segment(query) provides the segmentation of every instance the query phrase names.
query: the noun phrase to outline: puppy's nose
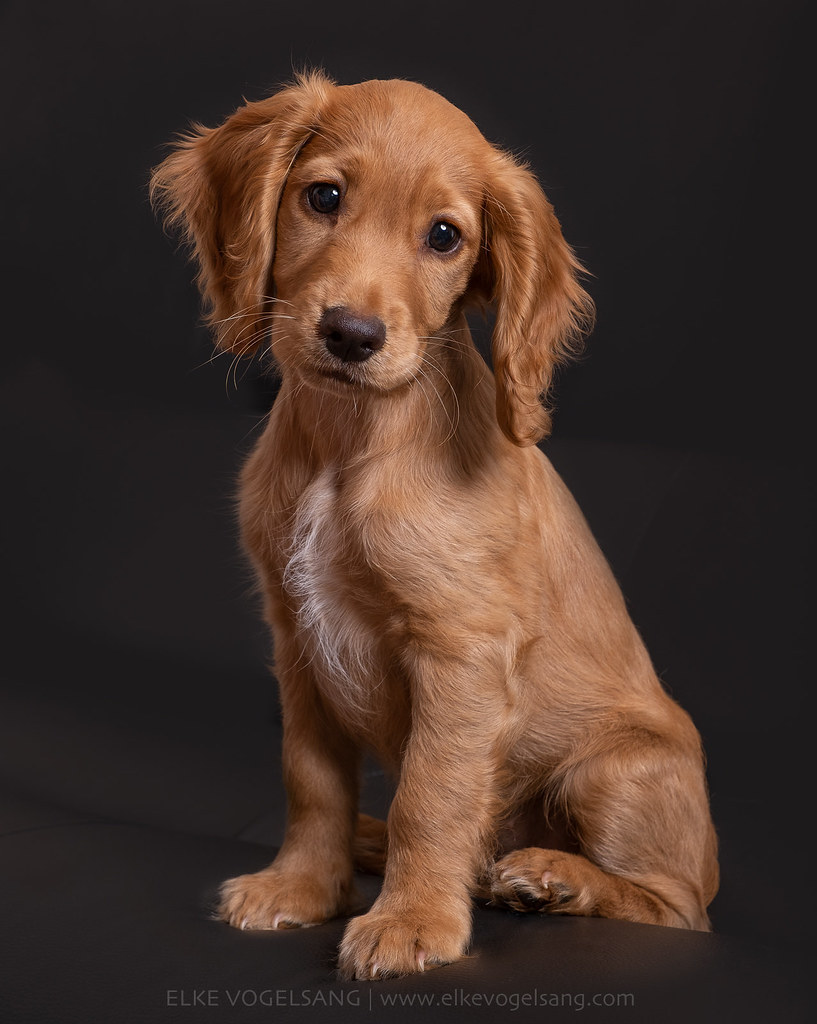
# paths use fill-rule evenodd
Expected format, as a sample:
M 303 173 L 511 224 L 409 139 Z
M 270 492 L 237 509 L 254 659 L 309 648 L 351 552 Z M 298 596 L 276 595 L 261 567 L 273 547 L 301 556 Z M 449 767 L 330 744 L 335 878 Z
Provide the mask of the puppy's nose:
M 361 316 L 342 306 L 337 306 L 326 310 L 319 321 L 318 332 L 325 340 L 325 344 L 328 351 L 345 362 L 361 362 L 369 358 L 384 345 L 386 336 L 386 325 L 376 316 Z

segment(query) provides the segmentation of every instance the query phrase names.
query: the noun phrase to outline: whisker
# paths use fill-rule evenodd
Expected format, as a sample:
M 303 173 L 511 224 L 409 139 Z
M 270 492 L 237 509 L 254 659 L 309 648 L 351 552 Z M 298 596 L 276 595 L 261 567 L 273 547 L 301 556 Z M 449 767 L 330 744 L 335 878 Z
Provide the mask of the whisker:
M 435 387 L 434 391 L 449 423 L 449 433 L 439 445 L 445 445 L 454 436 L 459 425 L 461 415 L 459 402 L 455 387 L 439 363 L 426 353 L 426 359 L 445 382 L 451 393 L 454 403 L 454 419 L 450 416 L 442 396 Z M 433 385 L 433 383 L 420 366 L 421 374 Z

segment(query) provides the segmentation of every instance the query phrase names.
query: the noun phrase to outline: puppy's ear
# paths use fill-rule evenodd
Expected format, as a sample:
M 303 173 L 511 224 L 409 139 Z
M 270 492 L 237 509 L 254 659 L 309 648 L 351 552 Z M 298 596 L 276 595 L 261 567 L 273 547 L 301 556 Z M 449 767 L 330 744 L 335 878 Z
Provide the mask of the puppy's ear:
M 276 214 L 287 176 L 302 146 L 310 138 L 333 83 L 318 73 L 298 77 L 297 83 L 262 101 L 246 104 L 218 128 L 210 129 L 197 125 L 177 143 L 172 153 L 152 173 L 150 188 L 151 202 L 163 213 L 166 227 L 179 229 L 199 267 L 197 282 L 205 302 L 208 319 L 220 347 L 245 355 L 259 346 L 270 324 L 270 272 L 274 255 Z
M 495 306 L 496 319 L 492 342 L 492 355 L 497 385 L 497 419 L 506 436 L 519 446 L 533 445 L 551 432 L 551 414 L 546 403 L 555 367 L 580 351 L 583 336 L 593 324 L 594 304 L 578 281 L 583 269 L 565 240 L 552 208 L 532 174 L 506 154 L 494 150 L 494 162 L 486 182 L 483 251 L 471 284 Z

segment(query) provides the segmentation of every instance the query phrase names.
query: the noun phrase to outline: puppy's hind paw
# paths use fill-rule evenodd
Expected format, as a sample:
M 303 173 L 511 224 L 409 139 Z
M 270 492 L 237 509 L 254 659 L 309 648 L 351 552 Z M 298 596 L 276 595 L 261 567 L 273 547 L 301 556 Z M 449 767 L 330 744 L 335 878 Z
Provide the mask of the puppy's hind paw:
M 594 868 L 582 857 L 561 851 L 527 848 L 510 852 L 494 864 L 489 878 L 491 902 L 521 912 L 580 914 L 592 913 L 592 888 L 588 874 Z

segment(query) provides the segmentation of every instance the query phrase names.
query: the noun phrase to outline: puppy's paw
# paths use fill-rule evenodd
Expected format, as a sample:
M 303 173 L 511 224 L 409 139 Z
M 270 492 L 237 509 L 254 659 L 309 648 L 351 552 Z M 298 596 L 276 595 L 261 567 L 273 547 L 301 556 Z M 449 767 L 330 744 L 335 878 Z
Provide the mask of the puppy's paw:
M 492 903 L 506 906 L 518 912 L 540 912 L 584 915 L 593 914 L 593 875 L 599 871 L 582 856 L 555 850 L 527 848 L 513 851 L 495 862 L 489 876 L 490 898 Z
M 409 975 L 458 960 L 464 955 L 470 936 L 469 922 L 447 922 L 432 912 L 399 914 L 391 912 L 373 910 L 363 916 L 354 918 L 347 927 L 339 951 L 339 972 L 343 979 L 371 980 Z
M 347 897 L 342 888 L 323 885 L 310 876 L 280 871 L 273 867 L 257 873 L 240 876 L 226 881 L 221 885 L 217 917 L 234 927 L 246 930 L 270 930 L 303 927 L 319 924 L 343 912 L 347 907 Z

